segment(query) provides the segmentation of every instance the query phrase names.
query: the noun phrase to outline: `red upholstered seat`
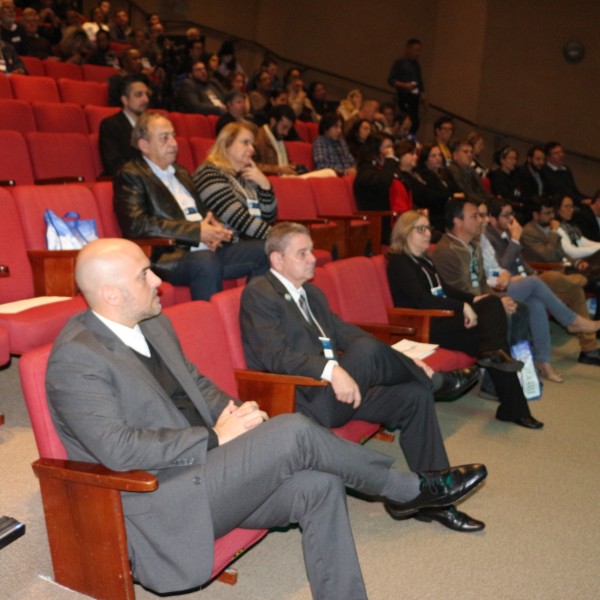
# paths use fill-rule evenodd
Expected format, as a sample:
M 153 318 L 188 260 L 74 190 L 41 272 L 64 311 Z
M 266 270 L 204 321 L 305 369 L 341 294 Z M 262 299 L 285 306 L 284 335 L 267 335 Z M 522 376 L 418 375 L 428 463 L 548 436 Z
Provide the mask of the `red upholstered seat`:
M 8 333 L 4 327 L 0 327 L 0 366 L 7 364 L 10 360 L 10 356 L 9 337 Z
M 186 128 L 188 137 L 195 137 L 208 138 L 212 139 L 214 144 L 214 130 L 211 126 L 211 124 L 207 116 L 199 114 L 182 113 Z
M 116 68 L 110 67 L 87 64 L 81 66 L 84 81 L 92 81 L 102 83 L 106 83 L 109 77 L 117 72 Z
M 13 95 L 12 88 L 10 83 L 10 79 L 4 73 L 0 73 L 0 98 L 5 99 L 13 99 Z
M 69 102 L 78 104 L 82 106 L 93 105 L 106 107 L 108 102 L 107 87 L 106 83 L 101 83 L 94 81 L 81 81 L 63 78 L 58 81 L 59 90 L 63 102 Z
M 89 133 L 99 133 L 100 124 L 103 120 L 121 111 L 119 107 L 98 106 L 87 104 L 84 108 Z
M 178 149 L 177 162 L 184 167 L 191 173 L 195 171 L 196 163 L 189 142 L 187 138 L 177 134 L 176 138 L 178 145 Z
M 96 180 L 96 171 L 89 141 L 87 134 L 73 133 L 30 132 L 25 135 L 31 159 L 35 180 L 43 180 L 80 177 L 87 182 L 92 182 Z
M 0 130 L 9 130 L 18 131 L 22 133 L 30 131 L 37 131 L 37 126 L 32 107 L 30 102 L 22 100 L 0 98 Z
M 90 151 L 91 151 L 94 170 L 94 175 L 95 179 L 101 178 L 103 173 L 103 167 L 100 155 L 98 139 L 99 139 L 99 133 L 91 133 L 87 135 L 89 142 Z
M 29 101 L 40 101 L 61 102 L 56 82 L 51 77 L 39 76 L 13 75 L 10 78 L 14 98 Z
M 178 112 L 170 112 L 168 117 L 172 123 L 175 129 L 176 135 L 179 137 L 190 137 L 187 125 L 186 114 Z
M 13 180 L 17 185 L 34 183 L 34 179 L 29 152 L 26 142 L 21 133 L 16 131 L 0 131 L 0 180 L 4 181 Z
M 314 169 L 314 163 L 312 153 L 312 144 L 302 141 L 286 141 L 285 144 L 286 149 L 290 162 L 299 165 L 303 165 L 310 171 Z
M 64 78 L 74 80 L 83 80 L 83 74 L 80 66 L 76 64 L 72 63 L 46 59 L 42 61 L 45 75 L 52 78 L 57 81 L 61 78 Z
M 44 66 L 42 60 L 36 57 L 24 55 L 20 57 L 26 68 L 30 76 L 45 76 Z
M 84 111 L 79 104 L 67 102 L 58 103 L 35 101 L 32 105 L 35 116 L 38 131 L 42 132 L 77 133 L 87 135 L 88 129 Z
M 45 373 L 51 346 L 45 345 L 32 351 L 23 356 L 19 364 L 21 383 L 40 457 L 33 465 L 34 472 L 39 477 L 56 582 L 86 595 L 114 600 L 129 600 L 135 596 L 128 557 L 120 490 L 150 494 L 157 486 L 155 476 L 143 471 L 135 471 L 120 473 L 88 463 L 66 461 L 66 452 L 52 421 L 45 393 Z M 212 578 L 217 575 L 242 552 L 264 537 L 267 530 L 235 529 L 215 541 L 215 552 Z M 213 380 L 223 388 L 227 383 L 217 374 Z M 88 476 L 91 468 L 95 471 L 93 477 Z
M 188 138 L 196 167 L 204 162 L 209 151 L 216 141 L 213 138 L 192 136 L 192 137 Z

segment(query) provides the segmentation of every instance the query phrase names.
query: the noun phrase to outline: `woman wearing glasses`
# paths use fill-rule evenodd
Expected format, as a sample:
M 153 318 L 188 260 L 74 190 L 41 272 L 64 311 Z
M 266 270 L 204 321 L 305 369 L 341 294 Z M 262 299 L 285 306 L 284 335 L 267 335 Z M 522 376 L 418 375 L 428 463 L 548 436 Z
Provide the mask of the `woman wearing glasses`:
M 431 236 L 431 228 L 427 217 L 415 211 L 409 211 L 400 216 L 393 230 L 387 269 L 390 288 L 395 306 L 416 308 L 454 310 L 454 317 L 434 318 L 431 324 L 430 342 L 448 349 L 461 351 L 478 358 L 478 364 L 487 368 L 501 403 L 496 416 L 501 420 L 513 422 L 526 428 L 539 429 L 544 425 L 531 416 L 516 373 L 524 365 L 510 357 L 508 350 L 505 312 L 498 296 L 474 296 L 444 285 L 428 255 Z

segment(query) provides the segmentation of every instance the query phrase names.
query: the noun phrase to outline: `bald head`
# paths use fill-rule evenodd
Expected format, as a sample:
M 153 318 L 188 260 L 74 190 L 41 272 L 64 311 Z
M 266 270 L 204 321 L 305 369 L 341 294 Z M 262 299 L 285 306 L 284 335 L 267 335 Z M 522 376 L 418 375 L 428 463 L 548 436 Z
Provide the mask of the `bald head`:
M 140 321 L 160 313 L 160 303 L 158 299 L 157 289 L 161 281 L 150 269 L 150 262 L 138 245 L 125 239 L 102 238 L 88 244 L 80 251 L 77 260 L 75 274 L 77 284 L 91 308 L 99 314 L 119 323 L 132 327 Z

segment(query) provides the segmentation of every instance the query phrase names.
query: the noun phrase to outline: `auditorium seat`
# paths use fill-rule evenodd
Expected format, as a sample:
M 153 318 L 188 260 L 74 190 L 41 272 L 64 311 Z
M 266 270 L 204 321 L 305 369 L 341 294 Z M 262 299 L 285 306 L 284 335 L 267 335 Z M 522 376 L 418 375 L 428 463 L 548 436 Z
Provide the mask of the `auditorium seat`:
M 12 75 L 10 78 L 14 98 L 31 102 L 35 101 L 60 102 L 61 100 L 55 80 L 49 77 L 41 76 Z
M 37 130 L 36 122 L 33 110 L 30 102 L 20 100 L 0 98 L 0 130 L 9 130 L 18 131 L 22 133 Z
M 37 125 L 38 131 L 43 132 L 68 133 L 77 133 L 87 135 L 88 131 L 84 110 L 77 104 L 65 102 L 59 103 L 35 101 L 32 105 Z
M 188 138 L 194 160 L 195 165 L 199 166 L 204 162 L 209 151 L 215 143 L 214 139 L 203 137 L 191 137 Z
M 34 177 L 28 148 L 25 140 L 22 134 L 16 131 L 0 131 L 0 181 L 5 182 L 12 180 L 17 185 L 34 183 Z
M 74 80 L 83 80 L 83 76 L 81 68 L 79 65 L 73 63 L 57 61 L 55 60 L 47 59 L 42 61 L 45 75 L 52 78 L 58 82 L 60 78 L 64 78 Z
M 185 113 L 175 112 L 170 112 L 168 117 L 172 123 L 174 127 L 177 136 L 184 137 L 190 137 L 190 135 L 187 126 L 187 122 Z
M 106 84 L 99 83 L 94 81 L 81 81 L 62 78 L 58 81 L 58 85 L 61 97 L 63 102 L 69 102 L 78 104 L 82 106 L 91 105 L 106 107 L 108 103 L 107 88 Z
M 109 77 L 117 73 L 117 69 L 110 67 L 87 64 L 81 66 L 84 81 L 92 81 L 100 83 L 106 83 Z
M 91 151 L 94 169 L 95 179 L 104 178 L 102 175 L 103 171 L 103 167 L 100 155 L 98 139 L 99 139 L 99 133 L 91 133 L 86 135 L 89 139 L 90 151 Z
M 46 76 L 42 60 L 36 57 L 30 56 L 20 56 L 20 57 L 28 72 L 29 76 Z
M 207 116 L 199 114 L 193 114 L 183 113 L 186 129 L 187 127 L 187 136 L 189 137 L 214 138 L 215 136 L 209 120 Z
M 94 163 L 87 134 L 69 133 L 31 132 L 25 135 L 31 158 L 31 162 L 35 179 L 37 183 L 82 178 L 87 182 L 93 182 L 96 178 Z
M 4 74 L 5 73 L 0 73 L 0 98 L 5 99 L 12 99 L 13 97 L 12 87 L 11 86 L 9 77 Z
M 284 144 L 288 155 L 289 162 L 299 165 L 302 165 L 310 171 L 314 170 L 314 165 L 312 153 L 312 144 L 306 142 L 294 141 L 288 142 L 287 140 Z
M 184 167 L 191 173 L 193 173 L 196 167 L 196 163 L 189 143 L 188 138 L 184 137 L 180 135 L 176 135 L 176 138 L 178 146 L 177 162 Z
M 84 108 L 84 110 L 87 122 L 88 132 L 91 133 L 99 133 L 100 124 L 103 120 L 121 111 L 120 107 L 115 107 L 101 106 L 88 104 Z

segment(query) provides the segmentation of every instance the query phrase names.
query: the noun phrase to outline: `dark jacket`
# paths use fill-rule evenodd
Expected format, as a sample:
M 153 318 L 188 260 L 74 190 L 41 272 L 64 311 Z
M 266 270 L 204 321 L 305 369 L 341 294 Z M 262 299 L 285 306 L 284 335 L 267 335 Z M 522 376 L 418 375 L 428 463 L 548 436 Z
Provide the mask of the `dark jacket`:
M 103 167 L 102 176 L 114 176 L 122 165 L 134 158 L 141 156 L 139 150 L 135 148 L 131 145 L 131 135 L 133 128 L 122 110 L 120 112 L 105 119 L 100 123 L 99 134 L 99 149 Z

